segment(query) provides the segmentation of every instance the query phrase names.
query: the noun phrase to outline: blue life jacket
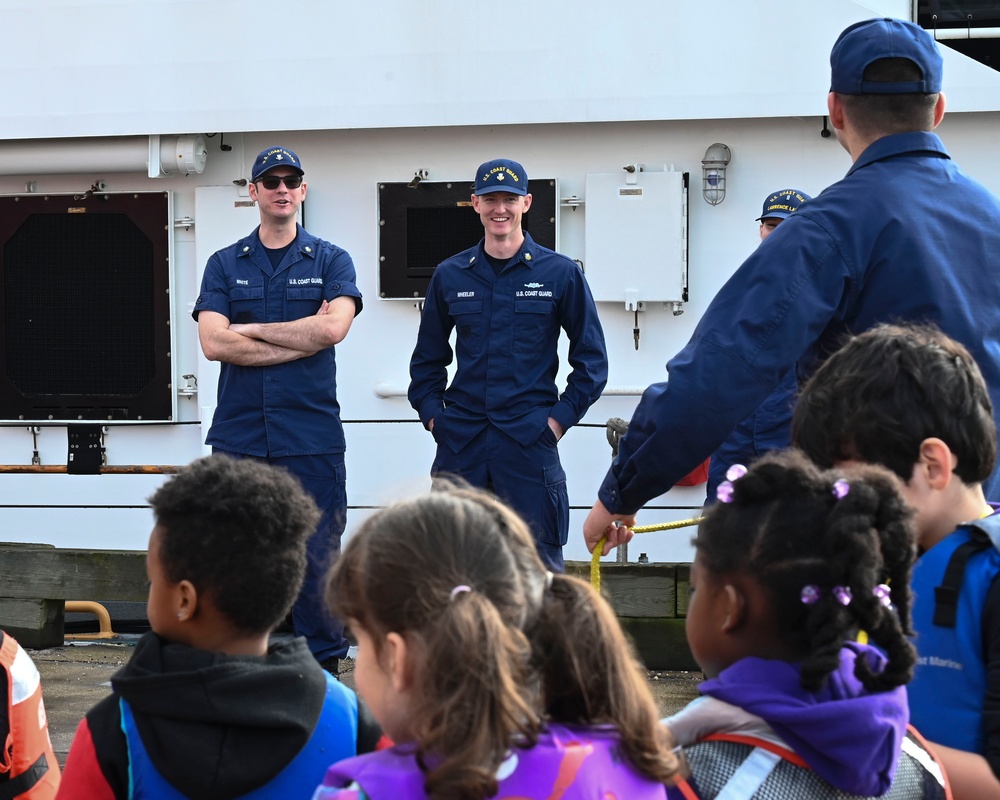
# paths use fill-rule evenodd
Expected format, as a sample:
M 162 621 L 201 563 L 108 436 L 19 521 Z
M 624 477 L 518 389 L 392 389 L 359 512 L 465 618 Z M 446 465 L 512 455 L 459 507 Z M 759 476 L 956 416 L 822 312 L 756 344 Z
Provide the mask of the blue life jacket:
M 916 597 L 912 614 L 918 658 L 913 680 L 908 687 L 911 723 L 933 741 L 964 751 L 985 754 L 985 733 L 983 723 L 983 707 L 987 686 L 987 666 L 984 652 L 983 611 L 990 588 L 1000 571 L 1000 512 L 988 517 L 964 524 L 921 556 L 913 571 L 912 588 Z
M 243 796 L 239 800 L 307 800 L 322 781 L 327 768 L 334 762 L 356 755 L 357 749 L 358 711 L 356 696 L 328 674 L 326 700 L 311 737 L 295 758 L 270 782 Z M 185 796 L 161 775 L 151 760 L 138 732 L 130 705 L 122 698 L 120 704 L 122 728 L 127 741 L 129 761 L 129 798 L 137 800 L 185 800 Z

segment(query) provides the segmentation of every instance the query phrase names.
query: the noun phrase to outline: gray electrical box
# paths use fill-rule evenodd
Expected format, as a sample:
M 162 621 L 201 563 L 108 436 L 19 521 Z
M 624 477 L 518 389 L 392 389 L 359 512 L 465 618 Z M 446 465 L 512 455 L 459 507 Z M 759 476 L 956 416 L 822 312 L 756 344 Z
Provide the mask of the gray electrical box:
M 623 303 L 628 310 L 638 310 L 641 304 L 659 302 L 673 304 L 676 311 L 688 298 L 688 174 L 670 171 L 648 172 L 636 166 L 633 171 L 587 174 L 585 202 L 585 262 L 587 279 L 596 301 Z

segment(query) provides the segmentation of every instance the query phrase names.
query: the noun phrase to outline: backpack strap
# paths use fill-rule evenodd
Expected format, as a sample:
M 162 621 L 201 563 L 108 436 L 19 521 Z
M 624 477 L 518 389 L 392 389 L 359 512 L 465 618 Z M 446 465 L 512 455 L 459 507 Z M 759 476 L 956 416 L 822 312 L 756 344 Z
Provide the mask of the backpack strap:
M 1000 551 L 1000 513 L 994 512 L 994 513 L 980 519 L 967 522 L 964 527 L 970 528 L 988 538 L 994 547 Z
M 972 555 L 991 546 L 991 541 L 974 533 L 972 537 L 957 547 L 950 557 L 941 584 L 934 589 L 935 603 L 933 625 L 954 628 L 956 624 L 958 600 L 964 579 L 967 563 Z
M 48 771 L 49 767 L 45 753 L 42 753 L 33 765 L 23 772 L 0 786 L 0 800 L 10 800 L 26 793 L 38 783 Z
M 732 775 L 716 796 L 716 800 L 742 800 L 753 796 L 782 759 L 780 755 L 757 746 Z
M 908 755 L 923 771 L 925 776 L 923 797 L 929 800 L 952 800 L 952 795 L 950 783 L 944 768 L 932 747 L 923 737 L 912 724 L 907 724 L 907 734 L 901 742 L 901 748 L 904 754 Z

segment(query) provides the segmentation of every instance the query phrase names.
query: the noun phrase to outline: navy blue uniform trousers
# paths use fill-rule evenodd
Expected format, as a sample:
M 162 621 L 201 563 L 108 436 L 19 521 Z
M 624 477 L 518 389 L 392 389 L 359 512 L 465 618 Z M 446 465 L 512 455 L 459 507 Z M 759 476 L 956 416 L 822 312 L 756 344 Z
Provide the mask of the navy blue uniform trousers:
M 562 572 L 564 568 L 562 547 L 567 543 L 569 523 L 569 507 L 565 473 L 559 458 L 556 435 L 547 426 L 535 443 L 525 446 L 492 425 L 488 426 L 456 454 L 445 445 L 438 445 L 436 457 L 431 469 L 432 476 L 456 475 L 474 486 L 492 491 L 524 519 L 532 531 L 538 553 L 550 569 Z

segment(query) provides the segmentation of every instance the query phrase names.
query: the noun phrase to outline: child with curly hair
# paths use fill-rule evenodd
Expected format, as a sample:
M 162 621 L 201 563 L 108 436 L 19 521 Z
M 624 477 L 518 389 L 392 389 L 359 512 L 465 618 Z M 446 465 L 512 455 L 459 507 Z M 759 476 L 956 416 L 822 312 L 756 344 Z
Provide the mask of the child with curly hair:
M 911 583 L 915 599 L 912 612 L 918 658 L 908 695 L 912 723 L 932 741 L 952 777 L 955 798 L 1000 797 L 1000 518 L 983 489 L 996 464 L 997 439 L 993 404 L 982 373 L 967 348 L 930 325 L 885 324 L 853 337 L 831 356 L 803 387 L 793 420 L 793 440 L 814 462 L 827 467 L 852 463 L 873 463 L 886 467 L 903 481 L 903 496 L 915 511 L 914 524 L 919 552 Z
M 911 597 L 908 583 L 916 549 L 907 511 L 899 494 L 897 479 L 879 467 L 860 467 L 850 473 L 820 471 L 798 451 L 766 455 L 748 469 L 732 467 L 696 537 L 686 629 L 691 651 L 706 675 L 699 699 L 665 722 L 681 745 L 701 796 L 735 798 L 949 798 L 946 777 L 918 734 L 909 729 L 905 685 L 911 677 L 916 654 L 909 640 Z M 866 632 L 868 644 L 857 643 L 860 630 Z
M 320 512 L 296 478 L 285 470 L 256 461 L 217 455 L 196 460 L 159 488 L 150 499 L 156 522 L 149 540 L 147 567 L 150 584 L 147 612 L 152 630 L 139 641 L 128 664 L 112 676 L 113 693 L 93 707 L 81 722 L 71 745 L 59 797 L 99 800 L 190 798 L 197 800 L 308 798 L 333 757 L 346 757 L 378 746 L 382 732 L 354 694 L 319 666 L 303 637 L 271 642 L 269 634 L 284 617 L 298 594 L 306 570 L 306 541 L 315 528 Z

